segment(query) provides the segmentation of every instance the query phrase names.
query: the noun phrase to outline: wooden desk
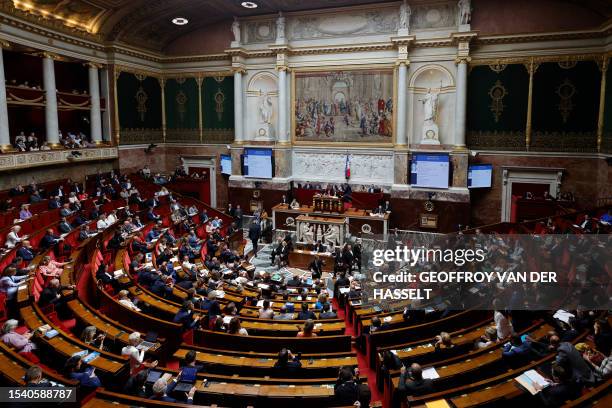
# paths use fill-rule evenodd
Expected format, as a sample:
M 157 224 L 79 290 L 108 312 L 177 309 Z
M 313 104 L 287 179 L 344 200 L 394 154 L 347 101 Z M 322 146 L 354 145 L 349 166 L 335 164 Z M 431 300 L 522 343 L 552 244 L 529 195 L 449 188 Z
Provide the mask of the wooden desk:
M 386 240 L 389 228 L 389 213 L 382 216 L 371 216 L 368 211 L 351 208 L 347 209 L 343 214 L 337 213 L 322 213 L 315 211 L 312 206 L 302 206 L 298 209 L 292 209 L 286 204 L 278 204 L 272 208 L 272 214 L 273 228 L 275 229 L 295 231 L 295 219 L 301 215 L 313 215 L 311 216 L 323 215 L 329 218 L 334 218 L 343 220 L 348 218 L 349 232 L 353 235 L 357 236 L 365 230 L 370 230 L 372 234 L 377 234 L 384 235 Z M 287 223 L 288 218 L 292 219 L 293 223 Z M 363 227 L 366 223 L 369 227 Z
M 247 353 L 243 355 L 208 353 L 196 351 L 196 359 L 198 363 L 204 365 L 207 373 L 227 373 L 254 376 L 274 376 L 274 366 L 278 358 L 275 356 L 254 356 Z M 330 377 L 337 375 L 338 369 L 344 366 L 349 366 L 356 367 L 358 363 L 356 355 L 340 357 L 323 357 L 319 355 L 313 358 L 302 357 L 301 361 L 302 365 L 302 369 L 298 372 L 296 377 L 309 378 L 319 376 L 326 376 Z M 183 359 L 190 349 L 180 349 L 173 355 L 177 359 Z
M 25 323 L 29 330 L 34 331 L 45 324 L 48 324 L 59 332 L 55 337 L 49 339 L 43 335 L 37 335 L 36 339 L 46 344 L 53 350 L 67 359 L 74 354 L 83 350 L 88 350 L 89 352 L 96 351 L 101 354 L 88 364 L 102 372 L 113 376 L 120 374 L 127 364 L 127 357 L 113 356 L 99 349 L 87 345 L 74 338 L 69 336 L 60 329 L 47 322 L 42 322 L 32 307 L 26 307 L 21 309 L 21 315 Z
M 331 253 L 317 253 L 313 251 L 301 250 L 294 250 L 289 253 L 289 266 L 296 268 L 305 269 L 307 270 L 309 265 L 314 259 L 315 255 L 318 255 L 320 259 L 324 262 L 323 269 L 324 272 L 333 272 L 334 266 L 334 259 Z

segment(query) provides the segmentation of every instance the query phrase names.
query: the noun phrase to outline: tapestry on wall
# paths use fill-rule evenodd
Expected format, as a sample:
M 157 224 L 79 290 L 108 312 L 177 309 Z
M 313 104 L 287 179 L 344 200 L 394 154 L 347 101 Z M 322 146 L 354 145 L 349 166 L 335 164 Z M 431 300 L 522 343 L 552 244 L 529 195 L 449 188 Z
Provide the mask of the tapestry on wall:
M 304 72 L 295 73 L 294 126 L 293 133 L 295 142 L 313 143 L 332 142 L 368 143 L 393 143 L 393 70 L 360 71 Z

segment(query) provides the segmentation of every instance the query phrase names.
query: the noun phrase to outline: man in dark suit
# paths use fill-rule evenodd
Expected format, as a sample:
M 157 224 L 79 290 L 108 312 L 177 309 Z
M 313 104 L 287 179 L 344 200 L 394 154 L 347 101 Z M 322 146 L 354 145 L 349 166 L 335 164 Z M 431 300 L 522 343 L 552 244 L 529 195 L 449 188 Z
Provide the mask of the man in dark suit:
M 424 379 L 422 375 L 422 369 L 420 365 L 416 363 L 413 363 L 408 371 L 405 366 L 402 366 L 400 379 L 398 389 L 405 396 L 416 396 L 428 394 L 434 391 L 433 385 L 431 379 Z
M 362 248 L 361 239 L 358 239 L 353 247 L 353 252 L 354 262 L 357 266 L 357 267 L 360 273 L 361 272 L 362 260 Z
M 552 349 L 557 350 L 556 362 L 568 371 L 568 373 L 573 380 L 582 383 L 593 383 L 595 380 L 593 372 L 590 367 L 585 361 L 580 352 L 576 349 L 572 343 L 566 342 L 560 342 L 559 336 L 552 336 L 549 340 Z
M 382 208 L 384 212 L 391 212 L 391 206 L 389 201 L 387 199 L 382 207 Z
M 261 227 L 258 221 L 254 220 L 249 228 L 249 235 L 248 233 L 249 238 L 252 242 L 254 254 L 254 256 L 257 256 L 258 246 L 258 240 L 260 239 L 261 233 Z
M 23 240 L 21 246 L 17 251 L 16 255 L 21 258 L 27 263 L 31 262 L 35 256 L 35 252 L 31 245 L 29 240 Z
M 307 302 L 303 302 L 301 306 L 301 310 L 298 314 L 297 320 L 307 320 L 311 319 L 314 320 L 316 319 L 316 315 L 310 310 L 308 310 L 308 304 Z
M 238 203 L 235 208 L 233 216 L 235 220 L 237 228 L 240 229 L 242 229 L 242 224 L 243 210 L 242 210 L 240 205 Z
M 352 249 L 351 245 L 347 244 L 344 248 L 342 256 L 343 258 L 343 262 L 346 266 L 348 269 L 349 274 L 352 274 L 353 262 L 354 255 Z
M 51 209 L 57 209 L 61 207 L 61 205 L 60 201 L 58 197 L 54 197 L 50 199 L 48 203 L 48 208 Z
M 552 375 L 553 383 L 544 389 L 538 394 L 542 403 L 547 407 L 557 407 L 563 405 L 565 401 L 575 399 L 579 397 L 581 392 L 581 388 L 577 382 L 572 379 L 571 373 L 560 365 L 553 362 L 552 371 Z M 535 389 L 540 389 L 538 384 Z
M 66 219 L 66 217 L 62 217 L 60 222 L 58 226 L 58 229 L 60 233 L 64 234 L 68 233 L 72 230 L 72 226 L 70 225 Z
M 42 250 L 46 250 L 52 247 L 57 244 L 60 240 L 61 239 L 59 236 L 55 235 L 52 229 L 47 229 L 46 233 L 42 238 L 39 244 L 39 248 Z
M 323 245 L 319 239 L 314 246 L 313 251 L 321 253 L 323 253 L 327 251 L 326 245 L 325 247 L 324 243 Z
M 312 279 L 320 279 L 322 275 L 324 263 L 323 262 L 319 257 L 320 256 L 316 255 L 315 256 L 313 260 L 309 265 L 309 270 L 311 271 L 312 275 Z

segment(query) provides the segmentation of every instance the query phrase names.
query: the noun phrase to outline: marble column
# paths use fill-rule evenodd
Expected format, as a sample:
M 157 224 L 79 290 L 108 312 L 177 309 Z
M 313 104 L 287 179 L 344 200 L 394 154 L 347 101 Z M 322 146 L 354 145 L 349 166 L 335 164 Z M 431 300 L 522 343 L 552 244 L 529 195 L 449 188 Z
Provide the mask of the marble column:
M 244 140 L 243 119 L 243 99 L 242 76 L 242 70 L 236 69 L 234 73 L 234 114 L 235 142 L 241 142 Z
M 278 141 L 281 143 L 288 143 L 287 118 L 287 76 L 286 67 L 280 67 L 278 73 L 278 88 L 279 92 L 278 97 L 278 104 L 279 108 L 278 119 Z
M 100 90 L 98 66 L 94 64 L 89 64 L 88 70 L 89 78 L 89 92 L 91 100 L 90 115 L 90 128 L 91 142 L 97 144 L 101 143 L 102 139 L 101 106 L 100 103 Z
M 10 134 L 9 129 L 8 114 L 7 103 L 6 88 L 4 67 L 3 58 L 2 43 L 0 43 L 0 150 L 7 150 L 11 149 Z
M 59 127 L 58 120 L 57 95 L 54 67 L 54 61 L 51 55 L 46 54 L 43 58 L 43 80 L 46 99 L 45 112 L 46 134 L 46 140 L 51 147 L 59 147 Z
M 397 145 L 403 146 L 407 144 L 406 122 L 407 116 L 407 64 L 403 61 L 399 63 L 398 69 L 397 112 L 397 119 L 396 142 Z
M 454 145 L 457 147 L 465 147 L 466 143 L 466 119 L 467 97 L 467 85 L 468 63 L 468 58 L 460 58 L 457 60 L 456 101 L 455 126 L 455 138 Z
M 111 133 L 111 111 L 110 106 L 111 100 L 111 96 L 110 88 L 111 90 L 110 77 L 110 73 L 108 68 L 102 68 L 100 71 L 101 95 L 104 100 L 104 110 L 102 113 L 102 140 L 109 142 L 112 140 Z

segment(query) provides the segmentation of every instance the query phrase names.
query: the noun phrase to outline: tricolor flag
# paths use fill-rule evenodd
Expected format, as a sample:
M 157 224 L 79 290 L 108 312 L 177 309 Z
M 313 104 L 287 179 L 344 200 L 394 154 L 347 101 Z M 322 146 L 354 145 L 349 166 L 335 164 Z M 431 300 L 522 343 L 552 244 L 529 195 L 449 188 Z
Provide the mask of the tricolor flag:
M 350 179 L 351 174 L 350 167 L 350 157 L 347 153 L 345 165 L 345 177 L 347 180 Z

